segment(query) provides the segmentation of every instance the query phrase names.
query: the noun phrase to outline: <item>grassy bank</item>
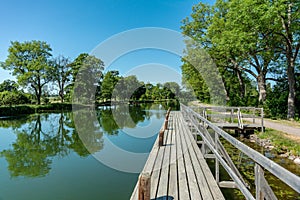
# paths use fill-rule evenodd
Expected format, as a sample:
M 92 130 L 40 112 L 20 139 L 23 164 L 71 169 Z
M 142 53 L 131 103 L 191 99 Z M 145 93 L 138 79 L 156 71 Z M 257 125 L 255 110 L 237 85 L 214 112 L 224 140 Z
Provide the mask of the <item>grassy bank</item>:
M 40 113 L 44 112 L 67 111 L 71 111 L 72 109 L 72 104 L 70 103 L 52 103 L 54 104 L 38 105 L 25 105 L 5 106 L 0 106 L 0 116 L 14 116 L 26 114 Z
M 262 139 L 269 139 L 277 152 L 281 154 L 281 153 L 285 153 L 288 152 L 291 154 L 296 156 L 300 156 L 300 138 L 272 129 L 267 128 L 264 133 L 257 133 L 259 138 Z

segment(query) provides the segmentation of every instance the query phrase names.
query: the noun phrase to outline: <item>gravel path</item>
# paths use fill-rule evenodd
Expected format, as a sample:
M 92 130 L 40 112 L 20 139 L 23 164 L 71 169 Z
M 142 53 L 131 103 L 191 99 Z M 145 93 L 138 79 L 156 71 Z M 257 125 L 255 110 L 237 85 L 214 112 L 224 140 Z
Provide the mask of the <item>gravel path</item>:
M 264 119 L 264 126 L 267 128 L 275 129 L 276 130 L 292 135 L 300 137 L 300 128 L 294 127 L 291 126 L 286 124 L 277 122 L 273 122 L 273 121 L 268 119 Z

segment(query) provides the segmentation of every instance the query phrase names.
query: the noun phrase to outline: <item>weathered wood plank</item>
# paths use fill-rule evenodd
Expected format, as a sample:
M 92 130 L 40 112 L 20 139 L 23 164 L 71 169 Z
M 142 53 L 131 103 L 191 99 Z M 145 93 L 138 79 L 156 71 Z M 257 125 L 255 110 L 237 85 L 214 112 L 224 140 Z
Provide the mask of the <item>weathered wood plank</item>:
M 205 178 L 208 186 L 209 186 L 211 193 L 213 197 L 213 199 L 224 199 L 224 197 L 213 176 L 212 173 L 209 168 L 200 150 L 196 144 L 192 143 L 197 158 L 201 167 L 202 171 L 204 175 L 203 177 Z M 185 124 L 185 122 L 183 120 L 181 123 Z M 191 137 L 193 136 L 188 136 Z
M 190 157 L 190 153 L 194 153 L 190 150 L 190 145 L 196 141 L 192 140 L 189 140 L 189 138 L 188 136 L 192 134 L 188 131 L 187 132 L 183 126 L 184 125 L 183 123 L 179 123 L 179 133 L 181 139 L 182 149 L 186 151 L 182 152 L 184 153 L 184 162 L 186 166 L 186 170 L 188 182 L 188 185 L 191 199 L 197 199 L 201 200 L 202 199 L 199 188 L 197 180 L 193 166 L 193 164 Z M 201 170 L 200 167 L 199 169 L 195 169 L 197 170 Z
M 149 156 L 144 167 L 143 172 L 147 172 L 151 174 L 153 170 L 155 162 L 158 152 L 159 148 L 158 143 L 158 136 L 155 142 L 154 141 L 153 147 L 149 154 Z M 139 199 L 138 198 L 138 181 L 134 189 L 134 190 L 130 199 L 133 200 Z
M 172 137 L 170 146 L 171 144 L 170 166 L 169 181 L 168 196 L 174 198 L 174 199 L 178 199 L 178 193 L 177 174 L 177 160 L 176 144 L 177 130 L 173 127 L 175 127 L 175 122 L 176 121 L 172 120 L 172 127 L 173 129 L 171 133 L 171 137 Z M 174 119 L 173 116 L 172 114 L 172 119 Z
M 164 139 L 166 145 L 159 147 L 158 142 L 158 137 L 142 172 L 150 172 L 151 176 L 151 199 L 160 198 L 167 199 L 167 197 L 175 199 L 202 199 L 206 200 L 217 199 L 224 199 L 222 194 L 214 179 L 212 174 L 191 133 L 181 113 L 172 111 L 169 116 L 168 130 L 165 130 Z M 136 186 L 131 197 L 132 200 L 136 200 L 138 196 L 138 187 Z
M 176 138 L 177 155 L 178 163 L 178 182 L 179 192 L 178 190 L 179 195 L 179 199 L 190 199 L 189 191 L 188 186 L 186 174 L 186 170 L 184 162 L 183 154 L 183 150 L 181 144 L 179 135 L 180 135 L 178 127 L 179 127 L 178 119 L 177 121 L 176 119 L 175 129 L 178 130 L 178 134 Z M 175 116 L 178 117 L 178 114 L 177 111 Z
M 163 158 L 164 152 L 164 148 L 162 147 L 160 147 L 158 152 L 157 157 L 155 161 L 154 167 L 151 176 L 151 198 L 155 198 L 157 193 L 158 186 L 159 180 L 161 169 Z
M 167 130 L 165 132 L 165 136 L 167 136 L 163 139 L 165 140 L 165 145 L 162 147 L 160 148 L 164 148 L 164 153 L 160 176 L 156 198 L 162 198 L 167 197 L 168 186 L 169 174 L 169 165 L 170 155 L 170 151 L 171 145 L 170 147 L 171 139 L 171 131 Z
M 205 175 L 203 172 L 202 167 L 200 164 L 196 154 L 195 149 L 198 149 L 199 151 L 199 147 L 193 142 L 191 142 L 191 148 L 189 148 L 190 152 L 191 159 L 194 167 L 195 173 L 197 179 L 198 185 L 200 189 L 202 197 L 204 200 L 208 200 L 213 199 L 210 189 L 207 183 L 205 177 L 204 179 Z M 188 134 L 187 137 L 188 138 L 191 140 L 191 138 Z M 199 153 L 198 151 L 197 153 Z

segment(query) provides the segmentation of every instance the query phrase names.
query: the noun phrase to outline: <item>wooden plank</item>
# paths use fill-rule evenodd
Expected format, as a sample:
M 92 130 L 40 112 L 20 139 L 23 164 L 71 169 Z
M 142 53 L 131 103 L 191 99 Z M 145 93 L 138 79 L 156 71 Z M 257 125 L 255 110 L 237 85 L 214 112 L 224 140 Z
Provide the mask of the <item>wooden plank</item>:
M 186 130 L 183 126 L 185 125 L 181 122 L 180 124 L 179 122 L 179 135 L 181 142 L 182 148 L 184 151 L 184 162 L 186 166 L 186 170 L 188 182 L 188 185 L 191 199 L 197 199 L 201 200 L 202 199 L 199 188 L 197 180 L 193 166 L 193 164 L 190 157 L 190 148 L 189 150 L 190 144 L 196 142 L 193 140 L 188 140 L 188 141 L 185 139 L 190 138 L 186 135 L 191 134 L 191 133 Z M 189 144 L 186 143 L 188 142 Z
M 175 128 L 176 129 L 178 130 L 178 134 L 176 138 L 177 157 L 178 161 L 178 189 L 179 187 L 178 193 L 179 199 L 183 199 L 182 200 L 186 199 L 190 199 L 189 191 L 188 186 L 186 174 L 186 169 L 184 163 L 183 152 L 181 144 L 179 134 L 180 136 L 178 127 L 179 125 L 178 120 L 177 120 Z M 178 113 L 176 113 L 176 117 L 178 117 Z
M 219 187 L 222 188 L 238 188 L 235 182 L 233 181 L 222 181 L 220 182 L 219 183 Z
M 201 192 L 201 195 L 204 200 L 208 200 L 213 199 L 210 189 L 205 178 L 205 174 L 203 172 L 202 167 L 199 162 L 197 158 L 196 151 L 195 153 L 195 148 L 198 148 L 199 150 L 198 146 L 193 143 L 191 143 L 190 154 L 194 169 L 198 184 L 199 188 Z
M 209 187 L 213 197 L 213 199 L 224 199 L 224 197 L 213 176 L 212 173 L 209 168 L 200 150 L 197 145 L 192 143 L 192 145 L 194 149 L 196 156 L 199 162 L 203 173 L 206 180 L 207 184 Z M 181 123 L 185 124 L 185 122 L 183 120 Z M 188 136 L 191 137 L 193 136 Z
M 163 159 L 164 149 L 163 147 L 160 147 L 157 155 L 153 169 L 151 176 L 151 198 L 155 198 L 156 196 L 157 191 L 158 187 L 159 180 L 161 169 Z
M 170 151 L 171 145 L 170 147 L 171 139 L 171 131 L 167 130 L 166 129 L 165 134 L 166 137 L 164 138 L 165 144 L 162 148 L 164 148 L 164 153 L 160 176 L 159 180 L 158 189 L 156 196 L 156 198 L 167 198 L 168 185 L 169 173 L 169 165 L 170 155 Z
M 177 161 L 176 143 L 176 138 L 178 133 L 176 129 L 175 130 L 175 126 L 176 120 L 175 122 L 174 118 L 172 114 L 172 130 L 171 134 L 172 138 L 171 143 L 171 148 L 170 163 L 170 167 L 169 180 L 168 197 L 170 197 L 174 199 L 178 199 L 178 193 L 177 174 Z
M 151 173 L 153 170 L 156 158 L 158 153 L 159 147 L 158 143 L 159 141 L 159 137 L 157 137 L 157 138 L 150 153 L 148 158 L 145 164 L 143 171 L 145 172 L 149 172 L 151 175 Z
M 160 198 L 167 199 L 167 196 L 176 199 L 202 199 L 206 200 L 215 199 L 224 199 L 224 198 L 217 184 L 214 180 L 213 176 L 191 133 L 180 112 L 175 112 L 171 111 L 169 118 L 169 130 L 165 130 L 165 146 L 158 148 L 158 137 L 150 153 L 143 172 L 151 172 L 151 199 Z M 131 197 L 132 200 L 137 200 L 138 187 L 136 186 Z
M 147 172 L 151 174 L 153 170 L 155 162 L 158 152 L 159 149 L 158 144 L 158 138 L 159 140 L 158 136 L 155 142 L 154 142 L 152 150 L 150 152 L 147 160 L 144 167 L 143 172 Z M 139 199 L 138 198 L 138 180 L 137 183 L 130 199 L 133 200 Z

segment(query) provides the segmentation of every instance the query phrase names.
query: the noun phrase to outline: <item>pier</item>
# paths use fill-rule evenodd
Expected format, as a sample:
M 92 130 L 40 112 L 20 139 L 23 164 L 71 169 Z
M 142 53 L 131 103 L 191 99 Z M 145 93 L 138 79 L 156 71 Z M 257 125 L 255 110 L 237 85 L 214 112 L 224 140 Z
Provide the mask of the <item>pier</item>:
M 132 200 L 169 199 L 180 199 L 184 200 L 189 199 L 201 200 L 216 199 L 225 199 L 220 188 L 236 188 L 240 190 L 246 199 L 256 200 L 265 199 L 278 199 L 275 195 L 264 176 L 264 171 L 267 170 L 300 194 L 300 177 L 290 172 L 239 141 L 207 119 L 207 117 L 191 108 L 181 104 L 181 111 L 172 111 L 168 110 L 164 123 L 159 133 L 145 165 L 137 181 L 137 183 L 131 197 Z M 226 150 L 223 146 L 220 138 L 232 144 L 235 148 L 249 157 L 256 164 L 253 169 L 255 176 L 255 195 L 250 191 L 250 187 L 234 164 Z M 219 173 L 220 165 L 224 168 L 230 177 L 230 180 L 222 180 Z M 213 173 L 208 166 L 206 159 L 214 159 L 215 169 Z

